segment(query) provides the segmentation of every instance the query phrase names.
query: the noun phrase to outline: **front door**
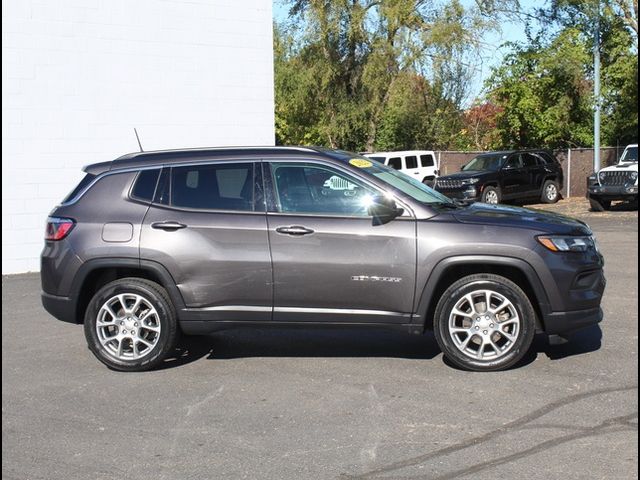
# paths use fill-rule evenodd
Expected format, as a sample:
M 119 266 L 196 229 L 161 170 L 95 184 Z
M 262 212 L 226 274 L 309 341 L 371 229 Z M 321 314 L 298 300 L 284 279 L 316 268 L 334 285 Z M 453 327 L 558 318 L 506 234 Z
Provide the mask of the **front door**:
M 266 188 L 271 195 L 267 217 L 273 265 L 274 285 L 274 321 L 289 322 L 306 321 L 356 323 L 409 323 L 413 305 L 416 267 L 415 221 L 407 214 L 383 225 L 374 226 L 372 219 L 367 213 L 367 201 L 379 192 L 365 181 L 338 167 L 317 162 L 284 161 L 265 163 Z

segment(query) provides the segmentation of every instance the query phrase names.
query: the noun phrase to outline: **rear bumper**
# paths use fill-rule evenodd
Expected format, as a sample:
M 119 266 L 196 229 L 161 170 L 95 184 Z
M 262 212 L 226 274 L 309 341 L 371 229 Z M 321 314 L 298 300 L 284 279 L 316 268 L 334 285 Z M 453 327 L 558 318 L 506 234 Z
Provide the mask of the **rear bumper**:
M 603 318 L 603 310 L 599 307 L 589 309 L 576 311 L 560 312 L 554 312 L 544 315 L 545 332 L 549 335 L 567 335 L 584 328 L 600 323 Z
M 42 291 L 41 297 L 42 303 L 46 311 L 59 320 L 71 323 L 78 323 L 75 314 L 75 303 L 71 298 L 53 295 L 43 292 Z

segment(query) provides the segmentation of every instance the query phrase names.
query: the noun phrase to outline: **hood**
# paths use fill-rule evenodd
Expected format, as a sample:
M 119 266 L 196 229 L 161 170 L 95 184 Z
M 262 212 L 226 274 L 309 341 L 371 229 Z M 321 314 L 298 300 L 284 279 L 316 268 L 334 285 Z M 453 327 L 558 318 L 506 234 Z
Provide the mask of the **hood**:
M 638 162 L 626 162 L 622 163 L 619 163 L 615 165 L 609 166 L 601 169 L 600 171 L 608 172 L 615 171 L 623 170 L 632 171 L 638 171 Z
M 444 180 L 458 180 L 479 177 L 490 174 L 495 172 L 488 171 L 486 170 L 482 171 L 476 170 L 470 170 L 466 171 L 462 171 L 455 173 L 443 176 L 438 177 L 437 180 L 443 179 Z
M 567 235 L 592 235 L 591 231 L 587 224 L 571 217 L 551 212 L 501 205 L 490 205 L 482 203 L 474 203 L 468 207 L 452 213 L 458 221 L 464 223 L 525 228 L 552 234 Z

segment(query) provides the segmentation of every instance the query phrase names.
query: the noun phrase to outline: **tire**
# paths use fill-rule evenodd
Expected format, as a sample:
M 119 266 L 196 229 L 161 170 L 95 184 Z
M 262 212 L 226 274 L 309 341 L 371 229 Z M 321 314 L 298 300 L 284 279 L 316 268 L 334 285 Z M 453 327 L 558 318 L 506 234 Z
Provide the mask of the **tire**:
M 492 186 L 486 186 L 483 191 L 481 198 L 481 202 L 491 204 L 496 204 L 500 203 L 502 198 L 500 188 Z
M 138 278 L 123 278 L 107 284 L 94 295 L 86 310 L 84 325 L 84 330 L 89 348 L 96 357 L 109 368 L 120 371 L 146 371 L 158 366 L 175 347 L 179 334 L 176 312 L 165 289 L 156 283 Z
M 437 342 L 447 359 L 455 365 L 466 370 L 479 371 L 494 371 L 508 369 L 521 360 L 530 348 L 535 332 L 535 312 L 527 296 L 519 286 L 504 277 L 492 274 L 475 274 L 463 278 L 452 284 L 442 295 L 436 307 L 434 318 L 434 332 Z M 494 307 L 488 311 L 484 307 L 487 302 L 487 292 L 489 292 L 489 305 Z
M 433 188 L 435 183 L 435 177 L 425 177 L 422 182 L 422 183 L 431 188 Z
M 611 200 L 605 200 L 599 197 L 591 197 L 590 195 L 589 199 L 591 210 L 601 212 L 609 210 L 611 207 Z
M 542 189 L 541 198 L 542 203 L 550 204 L 557 203 L 560 198 L 560 192 L 559 185 L 556 181 L 552 180 L 548 180 L 544 182 Z

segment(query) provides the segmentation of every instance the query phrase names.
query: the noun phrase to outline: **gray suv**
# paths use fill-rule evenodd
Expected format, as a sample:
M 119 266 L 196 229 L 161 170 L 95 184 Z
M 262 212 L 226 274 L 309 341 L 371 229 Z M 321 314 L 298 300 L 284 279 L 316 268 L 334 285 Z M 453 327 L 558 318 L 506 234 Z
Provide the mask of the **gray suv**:
M 391 168 L 352 153 L 316 148 L 261 147 L 257 148 L 200 149 L 135 153 L 84 168 L 87 176 L 49 216 L 41 267 L 43 305 L 55 318 L 83 324 L 90 350 L 106 365 L 116 370 L 139 371 L 156 367 L 174 350 L 179 334 L 205 334 L 226 328 L 307 325 L 399 328 L 416 335 L 432 329 L 440 347 L 451 363 L 466 369 L 484 371 L 510 368 L 528 351 L 536 331 L 559 337 L 602 320 L 600 304 L 604 289 L 603 260 L 588 225 L 571 218 L 522 208 L 480 204 L 462 206 L 415 180 Z

